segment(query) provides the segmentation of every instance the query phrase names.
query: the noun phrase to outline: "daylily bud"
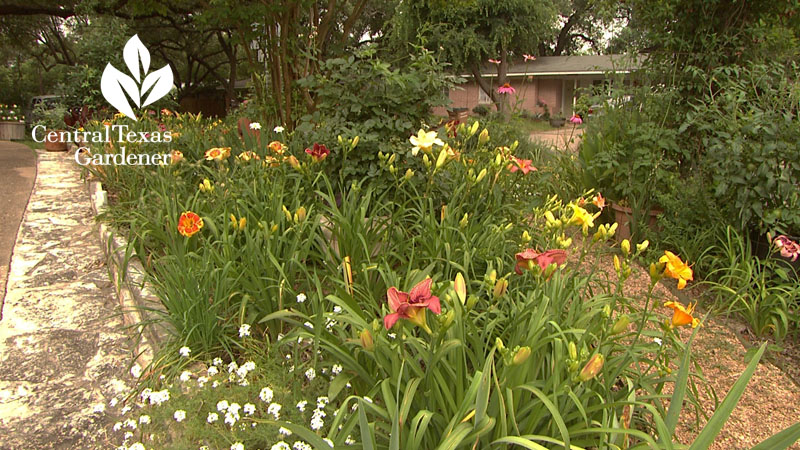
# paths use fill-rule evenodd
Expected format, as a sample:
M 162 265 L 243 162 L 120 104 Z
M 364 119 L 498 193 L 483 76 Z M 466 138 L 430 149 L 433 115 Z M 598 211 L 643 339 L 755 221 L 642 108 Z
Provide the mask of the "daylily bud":
M 389 172 L 394 175 L 395 174 L 397 170 L 395 166 L 393 165 L 389 165 Z
M 497 280 L 497 274 L 496 270 L 492 269 L 488 274 L 486 279 L 490 286 L 494 286 Z
M 440 325 L 443 329 L 447 329 L 453 322 L 455 318 L 455 315 L 454 310 L 449 310 L 446 314 L 440 315 L 438 316 Z
M 440 214 L 440 221 L 442 221 L 443 222 L 446 216 L 447 204 L 443 205 L 442 206 Z
M 614 267 L 617 272 L 619 272 L 621 268 L 620 261 L 617 255 L 614 255 L 613 257 L 613 261 Z
M 423 163 L 426 168 L 430 168 L 431 164 L 431 162 L 426 153 L 423 156 Z
M 454 289 L 458 298 L 462 305 L 466 303 L 466 297 L 467 293 L 466 284 L 463 276 L 459 271 L 455 278 L 454 285 Z
M 608 239 L 612 238 L 615 234 L 615 230 L 616 231 L 618 227 L 618 223 L 614 222 L 609 228 L 607 228 L 606 238 Z
M 404 178 L 406 180 L 408 180 L 412 178 L 414 174 L 414 171 L 410 169 L 407 169 L 405 173 Z
M 437 159 L 435 169 L 439 169 L 443 166 L 446 161 L 447 155 L 446 147 L 443 147 L 439 154 Z
M 605 306 L 604 304 L 603 310 L 602 308 L 603 313 L 606 317 L 610 317 L 611 313 L 611 309 L 610 305 L 606 304 Z
M 488 129 L 484 128 L 482 132 L 480 133 L 478 141 L 479 141 L 479 144 L 484 144 L 488 142 L 490 138 L 489 139 L 489 134 Z
M 282 209 L 287 221 L 292 222 L 293 218 L 292 213 L 285 207 L 287 206 L 282 205 Z
M 476 182 L 480 182 L 487 174 L 488 173 L 486 168 L 485 168 L 481 170 L 476 179 Z
M 305 220 L 307 212 L 306 211 L 305 207 L 301 206 L 297 210 L 294 216 L 296 222 L 302 222 Z
M 467 300 L 466 307 L 467 310 L 472 310 L 478 301 L 478 297 L 474 296 L 475 295 L 470 295 Z
M 532 238 L 531 237 L 527 230 L 525 230 L 522 235 L 522 239 L 523 243 L 527 243 L 526 244 L 531 241 Z
M 641 243 L 636 245 L 637 253 L 640 253 L 646 250 L 647 249 L 649 245 L 649 242 L 650 241 L 646 240 Z
M 393 164 L 396 159 L 397 154 L 393 153 L 389 158 L 388 161 L 389 164 Z
M 500 165 L 502 164 L 503 159 L 502 155 L 498 153 L 495 158 L 494 164 L 499 166 Z
M 498 350 L 499 351 L 503 351 L 505 348 L 504 344 L 501 338 L 497 336 L 496 341 L 496 347 Z
M 558 264 L 552 263 L 554 264 L 549 264 L 546 268 L 543 273 L 543 275 L 545 279 L 549 279 L 552 275 L 557 269 L 558 268 Z M 539 267 L 538 265 L 535 267 Z
M 238 228 L 240 230 L 244 230 L 245 226 L 246 226 L 247 220 L 245 217 L 241 217 L 239 221 Z
M 353 149 L 358 145 L 360 138 L 360 136 L 356 136 L 352 141 L 351 145 L 351 149 Z
M 458 134 L 463 134 L 466 128 L 465 123 L 461 122 L 456 129 Z
M 459 226 L 462 228 L 466 228 L 469 222 L 468 219 L 468 213 L 465 213 L 461 220 L 459 222 Z
M 470 128 L 469 132 L 470 136 L 475 134 L 480 126 L 479 121 L 475 121 L 471 127 Z
M 493 295 L 493 299 L 498 299 L 504 296 L 507 290 L 509 282 L 506 278 L 501 278 L 494 284 Z
M 630 242 L 628 239 L 624 239 L 621 244 L 620 246 L 623 256 L 626 257 L 630 254 Z
M 517 149 L 519 145 L 519 141 L 517 140 L 515 140 L 512 144 L 510 148 L 511 153 L 512 152 Z
M 339 144 L 341 145 L 343 144 L 343 140 L 341 135 L 338 135 L 337 138 Z
M 374 342 L 372 334 L 369 329 L 365 329 L 360 332 L 360 335 L 359 335 L 362 347 L 368 351 L 372 351 L 374 348 Z
M 577 351 L 576 344 L 573 342 L 569 342 L 568 346 L 568 350 L 569 358 L 573 360 L 577 360 L 578 354 L 577 356 Z
M 627 315 L 623 315 L 619 317 L 612 327 L 611 330 L 611 335 L 615 335 L 626 331 L 630 323 L 630 319 Z
M 513 365 L 518 365 L 522 364 L 530 357 L 531 353 L 531 349 L 528 345 L 517 349 L 513 357 Z
M 238 226 L 238 222 L 234 214 L 230 214 L 230 216 L 231 226 L 236 230 Z
M 286 160 L 291 167 L 297 170 L 300 170 L 301 166 L 299 162 L 295 156 L 291 154 Z
M 604 362 L 604 358 L 602 354 L 595 354 L 586 364 L 581 371 L 578 377 L 578 380 L 584 382 L 590 380 L 596 376 L 601 370 L 603 366 Z
M 271 228 L 271 232 L 273 232 L 273 233 L 277 231 L 278 231 L 279 228 L 277 224 L 273 224 Z
M 659 262 L 657 263 L 651 263 L 649 268 L 649 272 L 651 279 L 651 281 L 655 283 L 663 277 L 664 268 L 666 267 L 666 263 Z
M 212 192 L 213 192 L 214 188 L 209 179 L 204 179 L 202 183 L 199 186 L 200 191 L 205 193 Z

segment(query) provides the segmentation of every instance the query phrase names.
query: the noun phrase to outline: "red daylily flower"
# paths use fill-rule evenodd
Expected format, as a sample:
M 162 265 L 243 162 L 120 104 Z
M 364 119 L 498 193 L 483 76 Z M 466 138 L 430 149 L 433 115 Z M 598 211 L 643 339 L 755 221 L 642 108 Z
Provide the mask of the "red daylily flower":
M 306 153 L 310 155 L 314 162 L 319 162 L 323 160 L 330 154 L 330 150 L 324 145 L 316 143 L 313 144 L 313 149 L 307 148 L 305 150 Z
M 384 317 L 384 325 L 387 330 L 393 327 L 396 322 L 400 319 L 405 319 L 421 327 L 430 333 L 430 330 L 426 323 L 425 308 L 430 309 L 433 313 L 437 314 L 441 313 L 440 301 L 438 297 L 432 295 L 431 290 L 432 278 L 427 278 L 416 285 L 407 293 L 400 291 L 396 288 L 392 287 L 387 291 L 388 303 L 389 307 L 392 312 Z
M 532 171 L 539 171 L 536 167 L 532 166 L 532 160 L 527 160 L 519 159 L 513 156 L 509 156 L 513 164 L 509 164 L 507 168 L 513 173 L 519 170 L 522 170 L 523 174 L 527 174 Z
M 548 250 L 542 253 L 539 253 L 532 249 L 526 249 L 526 250 L 515 255 L 517 262 L 515 269 L 515 271 L 518 275 L 522 275 L 522 269 L 529 270 L 533 268 L 533 264 L 537 264 L 543 271 L 551 264 L 564 264 L 566 261 L 567 254 L 565 250 L 556 249 Z

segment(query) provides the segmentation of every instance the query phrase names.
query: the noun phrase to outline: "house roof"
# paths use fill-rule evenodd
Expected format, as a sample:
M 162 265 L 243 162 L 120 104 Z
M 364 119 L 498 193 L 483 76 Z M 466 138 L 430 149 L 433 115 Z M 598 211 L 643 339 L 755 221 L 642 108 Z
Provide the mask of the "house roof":
M 643 61 L 643 57 L 620 54 L 613 55 L 586 55 L 564 56 L 547 56 L 539 57 L 533 61 L 512 64 L 508 67 L 507 76 L 511 77 L 515 76 L 570 75 L 601 75 L 607 72 L 628 73 L 639 68 Z M 498 69 L 497 64 L 489 64 L 481 68 L 483 76 L 496 78 Z

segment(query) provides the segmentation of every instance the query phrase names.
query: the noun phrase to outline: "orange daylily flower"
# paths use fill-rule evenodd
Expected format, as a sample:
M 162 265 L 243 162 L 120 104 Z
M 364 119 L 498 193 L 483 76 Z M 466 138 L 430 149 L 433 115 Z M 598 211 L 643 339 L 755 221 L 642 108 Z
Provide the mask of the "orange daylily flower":
M 204 225 L 203 220 L 195 213 L 191 211 L 186 211 L 181 214 L 177 228 L 180 234 L 187 237 L 190 237 L 202 229 Z
M 522 174 L 527 174 L 532 171 L 539 171 L 536 167 L 532 166 L 532 160 L 521 159 L 511 156 L 510 159 L 513 162 L 506 167 L 513 173 L 520 170 L 524 173 Z
M 270 142 L 268 148 L 269 146 L 270 150 L 279 155 L 283 154 L 285 150 L 285 146 L 279 141 L 273 141 L 271 142 Z
M 226 158 L 230 155 L 231 147 L 224 147 L 222 148 L 216 147 L 210 149 L 205 152 L 205 159 L 210 161 L 211 160 L 215 160 L 220 161 Z
M 672 308 L 674 312 L 671 322 L 671 326 L 673 328 L 686 325 L 691 325 L 694 329 L 700 324 L 700 320 L 692 315 L 693 312 L 696 305 L 696 302 L 685 307 L 679 302 L 668 301 L 664 305 L 665 307 Z
M 665 263 L 664 275 L 678 280 L 678 290 L 685 288 L 687 281 L 693 280 L 693 272 L 691 268 L 676 255 L 669 251 L 665 251 L 665 255 L 660 258 L 658 262 Z
M 599 193 L 593 198 L 592 203 L 596 206 L 601 210 L 603 210 L 606 205 L 606 202 L 604 197 Z

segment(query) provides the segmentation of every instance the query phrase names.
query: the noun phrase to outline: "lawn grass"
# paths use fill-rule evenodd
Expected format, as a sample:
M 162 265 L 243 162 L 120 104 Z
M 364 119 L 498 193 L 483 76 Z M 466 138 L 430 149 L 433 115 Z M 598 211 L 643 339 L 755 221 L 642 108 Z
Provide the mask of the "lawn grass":
M 26 140 L 13 141 L 25 145 L 35 150 L 40 150 L 44 149 L 44 143 L 42 143 L 36 142 L 31 139 L 24 139 Z

